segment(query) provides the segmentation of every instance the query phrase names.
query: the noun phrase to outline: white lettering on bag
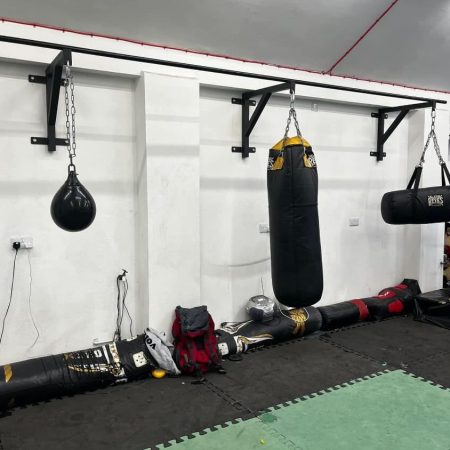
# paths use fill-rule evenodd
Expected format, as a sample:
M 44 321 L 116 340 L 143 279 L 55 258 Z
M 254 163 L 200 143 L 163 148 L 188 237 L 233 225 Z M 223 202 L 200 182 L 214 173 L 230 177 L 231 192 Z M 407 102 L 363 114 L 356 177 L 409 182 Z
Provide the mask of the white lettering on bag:
M 443 195 L 429 195 L 428 198 L 428 206 L 444 206 L 444 204 Z

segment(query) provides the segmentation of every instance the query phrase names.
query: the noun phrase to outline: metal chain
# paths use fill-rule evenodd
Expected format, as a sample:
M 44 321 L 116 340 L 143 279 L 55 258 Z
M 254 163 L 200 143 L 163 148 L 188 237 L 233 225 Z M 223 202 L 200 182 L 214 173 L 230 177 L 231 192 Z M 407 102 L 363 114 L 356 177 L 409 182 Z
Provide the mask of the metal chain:
M 291 122 L 292 118 L 293 118 L 297 133 L 297 136 L 301 138 L 302 136 L 297 118 L 297 116 L 295 108 L 295 93 L 292 89 L 290 92 L 290 105 L 289 114 L 286 127 L 284 136 L 283 141 L 284 142 L 287 140 Z
M 76 140 L 75 117 L 76 111 L 75 107 L 74 90 L 73 76 L 71 72 L 69 64 L 65 64 L 65 80 L 64 84 L 65 92 L 65 102 L 66 124 L 67 148 L 69 155 L 70 163 L 69 167 L 73 166 L 74 168 L 73 160 L 76 156 Z M 69 88 L 70 90 L 70 101 L 69 98 Z
M 425 161 L 425 154 L 429 146 L 432 138 L 434 147 L 440 165 L 446 164 L 441 154 L 440 149 L 435 131 L 435 125 L 436 111 L 433 106 L 431 113 L 431 129 L 429 133 L 419 162 L 418 167 L 422 167 Z

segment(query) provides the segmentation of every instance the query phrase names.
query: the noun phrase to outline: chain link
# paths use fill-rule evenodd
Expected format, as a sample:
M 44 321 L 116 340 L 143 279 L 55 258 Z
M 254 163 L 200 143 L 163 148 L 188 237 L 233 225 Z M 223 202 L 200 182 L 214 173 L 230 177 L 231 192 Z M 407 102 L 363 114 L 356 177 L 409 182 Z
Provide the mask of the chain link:
M 431 129 L 428 135 L 418 166 L 422 167 L 425 161 L 425 154 L 432 139 L 434 147 L 440 165 L 446 164 L 441 154 L 440 149 L 435 131 L 435 125 L 436 111 L 433 106 L 431 113 Z
M 284 136 L 283 141 L 284 142 L 287 140 L 290 127 L 292 118 L 294 119 L 294 122 L 297 133 L 297 136 L 301 138 L 302 136 L 299 125 L 295 108 L 295 91 L 291 89 L 290 94 L 290 105 L 289 114 L 286 127 Z
M 71 72 L 69 64 L 66 64 L 65 69 L 65 80 L 64 84 L 65 92 L 65 102 L 66 124 L 66 130 L 67 148 L 69 156 L 70 162 L 70 166 L 74 166 L 73 164 L 73 160 L 76 156 L 76 140 L 75 117 L 76 111 L 75 107 L 74 88 L 73 76 Z M 69 89 L 70 91 L 70 100 L 69 97 Z

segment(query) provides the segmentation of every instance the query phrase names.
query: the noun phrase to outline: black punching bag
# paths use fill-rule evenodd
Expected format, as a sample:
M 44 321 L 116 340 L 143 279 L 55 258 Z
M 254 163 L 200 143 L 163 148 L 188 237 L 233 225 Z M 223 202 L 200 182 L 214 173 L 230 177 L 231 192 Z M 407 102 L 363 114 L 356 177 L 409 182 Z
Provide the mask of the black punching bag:
M 68 176 L 66 181 L 57 192 L 54 197 L 51 204 L 51 214 L 54 221 L 59 227 L 67 231 L 75 232 L 83 230 L 90 226 L 96 215 L 96 205 L 94 199 L 84 186 L 79 182 L 75 169 L 75 165 L 69 165 Z
M 270 150 L 267 175 L 269 209 L 270 231 L 271 265 L 273 289 L 276 297 L 282 304 L 293 307 L 303 307 L 315 304 L 320 300 L 323 289 L 323 278 L 318 210 L 318 176 L 314 154 L 310 145 L 304 138 L 298 137 L 282 139 Z

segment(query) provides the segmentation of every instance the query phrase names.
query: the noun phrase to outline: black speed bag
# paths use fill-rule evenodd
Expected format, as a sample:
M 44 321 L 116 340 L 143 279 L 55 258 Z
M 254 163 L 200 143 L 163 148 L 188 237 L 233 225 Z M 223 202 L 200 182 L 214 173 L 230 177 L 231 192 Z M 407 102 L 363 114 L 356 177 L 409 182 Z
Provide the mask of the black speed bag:
M 318 178 L 315 158 L 310 144 L 300 136 L 279 141 L 270 151 L 267 174 L 270 234 L 271 263 L 272 283 L 275 296 L 282 304 L 293 307 L 302 307 L 309 306 L 320 300 L 323 288 L 323 277 L 318 210 Z
M 445 186 L 445 178 L 450 181 L 450 175 L 445 164 L 441 164 L 442 186 L 423 188 L 418 188 L 422 171 L 422 167 L 416 167 L 406 190 L 393 191 L 384 194 L 381 203 L 381 212 L 383 219 L 386 223 L 395 225 L 416 224 L 424 224 L 444 222 L 450 221 L 450 186 Z

